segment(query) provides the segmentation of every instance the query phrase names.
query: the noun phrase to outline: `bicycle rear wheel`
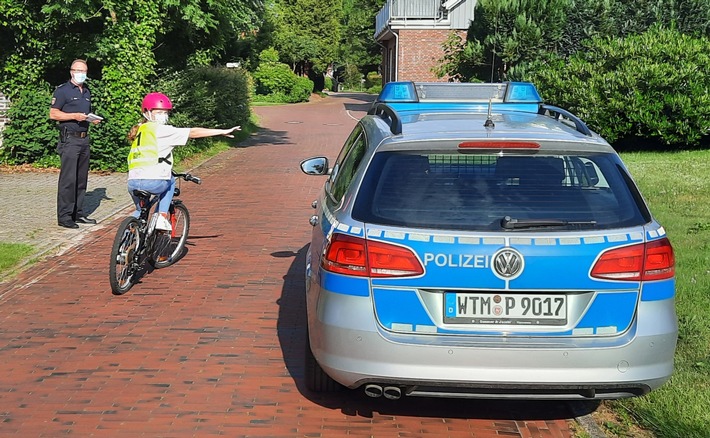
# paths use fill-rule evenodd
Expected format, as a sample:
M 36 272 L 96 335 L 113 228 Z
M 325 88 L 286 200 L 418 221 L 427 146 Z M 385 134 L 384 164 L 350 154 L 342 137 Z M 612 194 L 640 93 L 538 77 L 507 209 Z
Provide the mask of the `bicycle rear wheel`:
M 160 232 L 156 234 L 153 249 L 152 265 L 156 268 L 163 268 L 172 265 L 184 256 L 184 251 L 190 224 L 190 218 L 188 210 L 182 202 L 177 202 L 171 206 L 171 221 L 172 229 L 171 233 L 166 233 Z
M 109 270 L 109 276 L 111 288 L 114 295 L 121 295 L 127 292 L 133 285 L 134 276 L 139 268 L 136 258 L 136 255 L 140 245 L 140 237 L 139 233 L 140 221 L 133 217 L 127 217 L 121 224 L 115 237 L 112 249 Z

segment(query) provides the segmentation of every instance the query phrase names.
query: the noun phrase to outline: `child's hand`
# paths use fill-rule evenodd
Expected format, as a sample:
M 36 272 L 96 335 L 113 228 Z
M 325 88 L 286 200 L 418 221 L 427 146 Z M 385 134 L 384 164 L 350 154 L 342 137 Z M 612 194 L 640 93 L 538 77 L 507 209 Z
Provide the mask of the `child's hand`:
M 233 132 L 238 130 L 242 130 L 240 126 L 235 126 L 235 127 L 225 130 L 226 131 L 223 135 L 230 138 L 234 138 L 234 135 L 230 134 Z

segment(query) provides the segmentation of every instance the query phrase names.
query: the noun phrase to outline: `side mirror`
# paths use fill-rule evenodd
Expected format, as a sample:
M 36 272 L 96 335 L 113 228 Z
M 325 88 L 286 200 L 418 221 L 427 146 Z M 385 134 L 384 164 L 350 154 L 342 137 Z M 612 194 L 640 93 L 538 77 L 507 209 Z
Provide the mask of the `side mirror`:
M 331 171 L 329 167 L 328 159 L 325 157 L 314 157 L 302 161 L 300 164 L 301 169 L 305 174 L 310 175 L 329 175 Z

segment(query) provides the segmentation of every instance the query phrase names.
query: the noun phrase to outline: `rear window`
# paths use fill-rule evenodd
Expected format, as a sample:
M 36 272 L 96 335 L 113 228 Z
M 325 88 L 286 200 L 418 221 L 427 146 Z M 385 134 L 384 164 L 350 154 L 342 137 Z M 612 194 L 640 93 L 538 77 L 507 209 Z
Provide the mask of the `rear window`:
M 536 155 L 444 154 L 438 153 L 378 152 L 373 158 L 367 170 L 353 208 L 353 217 L 357 220 L 374 224 L 427 228 L 479 230 L 580 229 L 603 229 L 643 225 L 651 219 L 634 185 L 613 154 Z

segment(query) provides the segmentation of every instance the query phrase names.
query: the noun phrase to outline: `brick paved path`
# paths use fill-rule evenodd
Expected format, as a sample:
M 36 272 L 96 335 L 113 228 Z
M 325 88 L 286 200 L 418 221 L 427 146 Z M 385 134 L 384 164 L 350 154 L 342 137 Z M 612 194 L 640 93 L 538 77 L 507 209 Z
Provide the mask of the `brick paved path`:
M 0 284 L 0 435 L 25 437 L 90 436 L 200 437 L 207 436 L 340 437 L 345 436 L 402 437 L 570 437 L 570 408 L 564 403 L 406 399 L 395 401 L 368 398 L 358 391 L 316 396 L 305 389 L 303 379 L 303 353 L 306 323 L 303 290 L 304 248 L 310 238 L 310 205 L 324 179 L 303 175 L 297 167 L 301 159 L 322 153 L 334 159 L 345 137 L 368 104 L 341 93 L 318 102 L 285 107 L 257 107 L 264 129 L 244 145 L 215 157 L 194 171 L 205 180 L 201 186 L 183 184 L 182 198 L 191 211 L 192 223 L 187 255 L 174 266 L 149 273 L 124 296 L 111 296 L 107 270 L 109 253 L 118 216 L 97 227 L 72 248 L 30 268 L 10 283 Z

